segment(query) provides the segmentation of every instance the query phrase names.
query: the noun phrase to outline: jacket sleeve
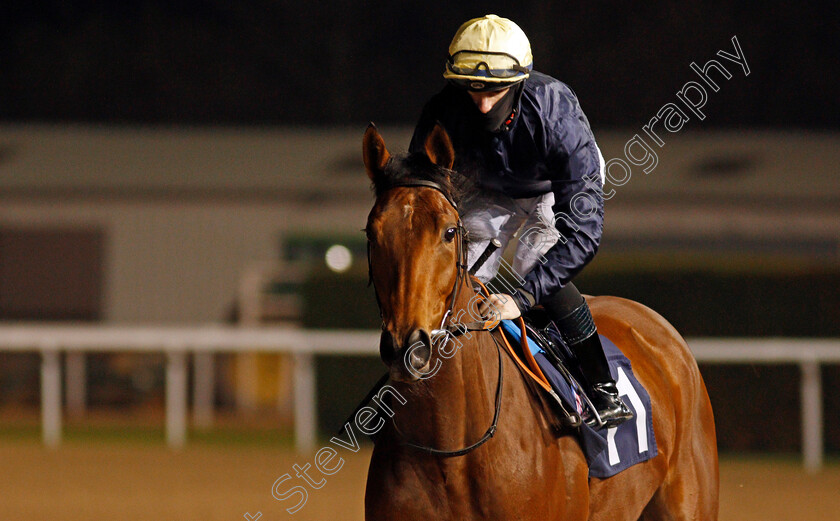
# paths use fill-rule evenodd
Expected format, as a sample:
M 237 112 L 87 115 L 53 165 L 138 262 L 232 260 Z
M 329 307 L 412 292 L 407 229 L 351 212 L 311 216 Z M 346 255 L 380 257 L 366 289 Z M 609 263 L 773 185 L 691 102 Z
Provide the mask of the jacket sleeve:
M 521 308 L 525 309 L 544 300 L 570 281 L 592 260 L 598 249 L 603 228 L 604 204 L 602 195 L 604 162 L 588 123 L 573 94 L 570 90 L 566 102 L 569 108 L 557 124 L 547 128 L 553 128 L 552 136 L 548 137 L 547 164 L 553 172 L 552 189 L 554 196 L 554 224 L 558 240 L 529 273 L 525 275 L 523 284 L 515 296 Z

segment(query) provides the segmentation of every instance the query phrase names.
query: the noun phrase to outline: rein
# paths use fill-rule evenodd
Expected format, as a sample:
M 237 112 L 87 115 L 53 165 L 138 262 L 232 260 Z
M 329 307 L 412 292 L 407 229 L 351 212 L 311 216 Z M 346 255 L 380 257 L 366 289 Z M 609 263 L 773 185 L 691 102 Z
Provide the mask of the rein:
M 443 457 L 456 457 L 465 455 L 471 452 L 491 439 L 495 434 L 501 409 L 501 401 L 503 386 L 503 363 L 500 344 L 492 334 L 491 336 L 497 349 L 499 370 L 495 398 L 495 404 L 494 415 L 491 424 L 480 439 L 472 444 L 464 448 L 456 450 L 452 450 L 438 449 L 406 441 L 402 441 L 402 445 L 409 447 L 428 454 Z M 399 432 L 396 426 L 396 423 L 392 420 L 395 430 Z
M 485 443 L 494 436 L 497 429 L 500 412 L 503 387 L 503 369 L 502 350 L 498 341 L 492 333 L 492 329 L 498 322 L 479 321 L 466 324 L 449 324 L 463 281 L 468 278 L 467 251 L 464 245 L 466 232 L 459 215 L 456 227 L 457 249 L 456 269 L 457 273 L 448 308 L 443 317 L 439 328 L 430 332 L 430 337 L 434 338 L 439 335 L 446 335 L 444 342 L 448 342 L 450 338 L 459 336 L 469 331 L 489 331 L 497 349 L 498 361 L 498 375 L 493 418 L 491 424 L 480 439 L 467 447 L 455 450 L 446 450 L 417 444 L 403 440 L 400 444 L 431 455 L 443 457 L 456 457 L 466 455 Z M 440 185 L 432 181 L 422 180 L 406 180 L 389 185 L 388 190 L 399 187 L 421 187 L 434 189 L 440 193 L 458 213 L 458 207 L 451 195 Z M 367 251 L 369 272 L 369 285 L 374 285 L 374 290 L 381 317 L 382 307 L 373 280 L 370 253 L 370 241 L 368 241 Z M 387 373 L 368 395 L 370 396 L 387 381 Z M 392 420 L 395 431 L 404 437 L 397 427 L 396 423 Z M 368 401 L 364 400 L 357 410 Z

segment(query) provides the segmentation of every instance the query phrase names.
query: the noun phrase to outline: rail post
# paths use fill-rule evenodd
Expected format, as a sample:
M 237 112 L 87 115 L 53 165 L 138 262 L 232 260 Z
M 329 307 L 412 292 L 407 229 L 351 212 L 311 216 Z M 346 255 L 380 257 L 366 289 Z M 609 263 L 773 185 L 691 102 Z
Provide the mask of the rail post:
M 815 360 L 809 360 L 800 363 L 801 378 L 802 438 L 802 444 L 804 467 L 810 473 L 815 473 L 821 469 L 823 464 L 823 416 L 821 371 L 819 362 Z
M 309 452 L 315 448 L 317 429 L 316 420 L 317 416 L 316 409 L 317 398 L 316 394 L 314 354 L 309 353 L 295 353 L 294 358 L 294 412 L 295 444 L 298 451 L 303 452 Z
M 183 346 L 173 346 L 167 353 L 166 384 L 166 438 L 168 446 L 175 449 L 181 448 L 185 444 L 187 427 L 187 354 Z
M 41 346 L 42 361 L 41 366 L 41 398 L 42 420 L 42 434 L 44 445 L 53 448 L 61 444 L 62 428 L 61 372 L 60 353 L 58 346 L 51 343 L 47 343 Z

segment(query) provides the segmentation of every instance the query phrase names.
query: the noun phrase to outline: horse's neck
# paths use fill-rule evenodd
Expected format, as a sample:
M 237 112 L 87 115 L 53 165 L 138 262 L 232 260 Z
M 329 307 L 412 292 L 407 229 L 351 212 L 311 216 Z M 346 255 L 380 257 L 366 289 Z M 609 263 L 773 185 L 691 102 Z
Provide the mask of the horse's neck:
M 449 352 L 460 346 L 449 358 L 440 357 L 441 349 L 436 346 L 431 368 L 439 366 L 434 375 L 421 381 L 404 385 L 407 401 L 394 421 L 405 437 L 414 443 L 428 444 L 440 449 L 459 449 L 477 440 L 489 426 L 493 415 L 495 394 L 498 377 L 498 354 L 490 333 L 485 331 L 475 331 L 452 339 L 446 347 Z M 453 310 L 453 315 L 462 317 L 464 322 L 471 321 L 468 307 L 474 292 L 468 285 L 461 291 Z

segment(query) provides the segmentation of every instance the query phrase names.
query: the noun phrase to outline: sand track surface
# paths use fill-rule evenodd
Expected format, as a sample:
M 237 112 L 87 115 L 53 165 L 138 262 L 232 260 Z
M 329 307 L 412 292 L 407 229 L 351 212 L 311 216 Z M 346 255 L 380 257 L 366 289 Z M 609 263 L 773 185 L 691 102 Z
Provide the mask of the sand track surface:
M 346 451 L 338 452 L 345 462 L 337 473 L 325 477 L 310 468 L 313 478 L 326 480 L 317 491 L 307 484 L 308 500 L 294 516 L 284 511 L 300 500 L 300 494 L 282 502 L 272 498 L 272 484 L 286 473 L 292 477 L 277 491 L 282 492 L 303 481 L 295 476 L 294 464 L 300 467 L 313 463 L 313 455 L 299 455 L 286 448 L 194 444 L 177 453 L 158 445 L 106 442 L 89 444 L 68 443 L 56 450 L 47 450 L 35 441 L 3 441 L 0 448 L 0 519 L 20 521 L 54 519 L 64 521 L 118 519 L 122 521 L 232 521 L 245 519 L 244 515 L 261 513 L 264 520 L 362 520 L 364 486 L 370 452 L 366 447 L 355 454 Z M 817 475 L 806 475 L 796 459 L 763 457 L 747 458 L 727 457 L 721 463 L 721 520 L 736 521 L 782 520 L 837 521 L 840 510 L 840 466 L 835 462 Z

